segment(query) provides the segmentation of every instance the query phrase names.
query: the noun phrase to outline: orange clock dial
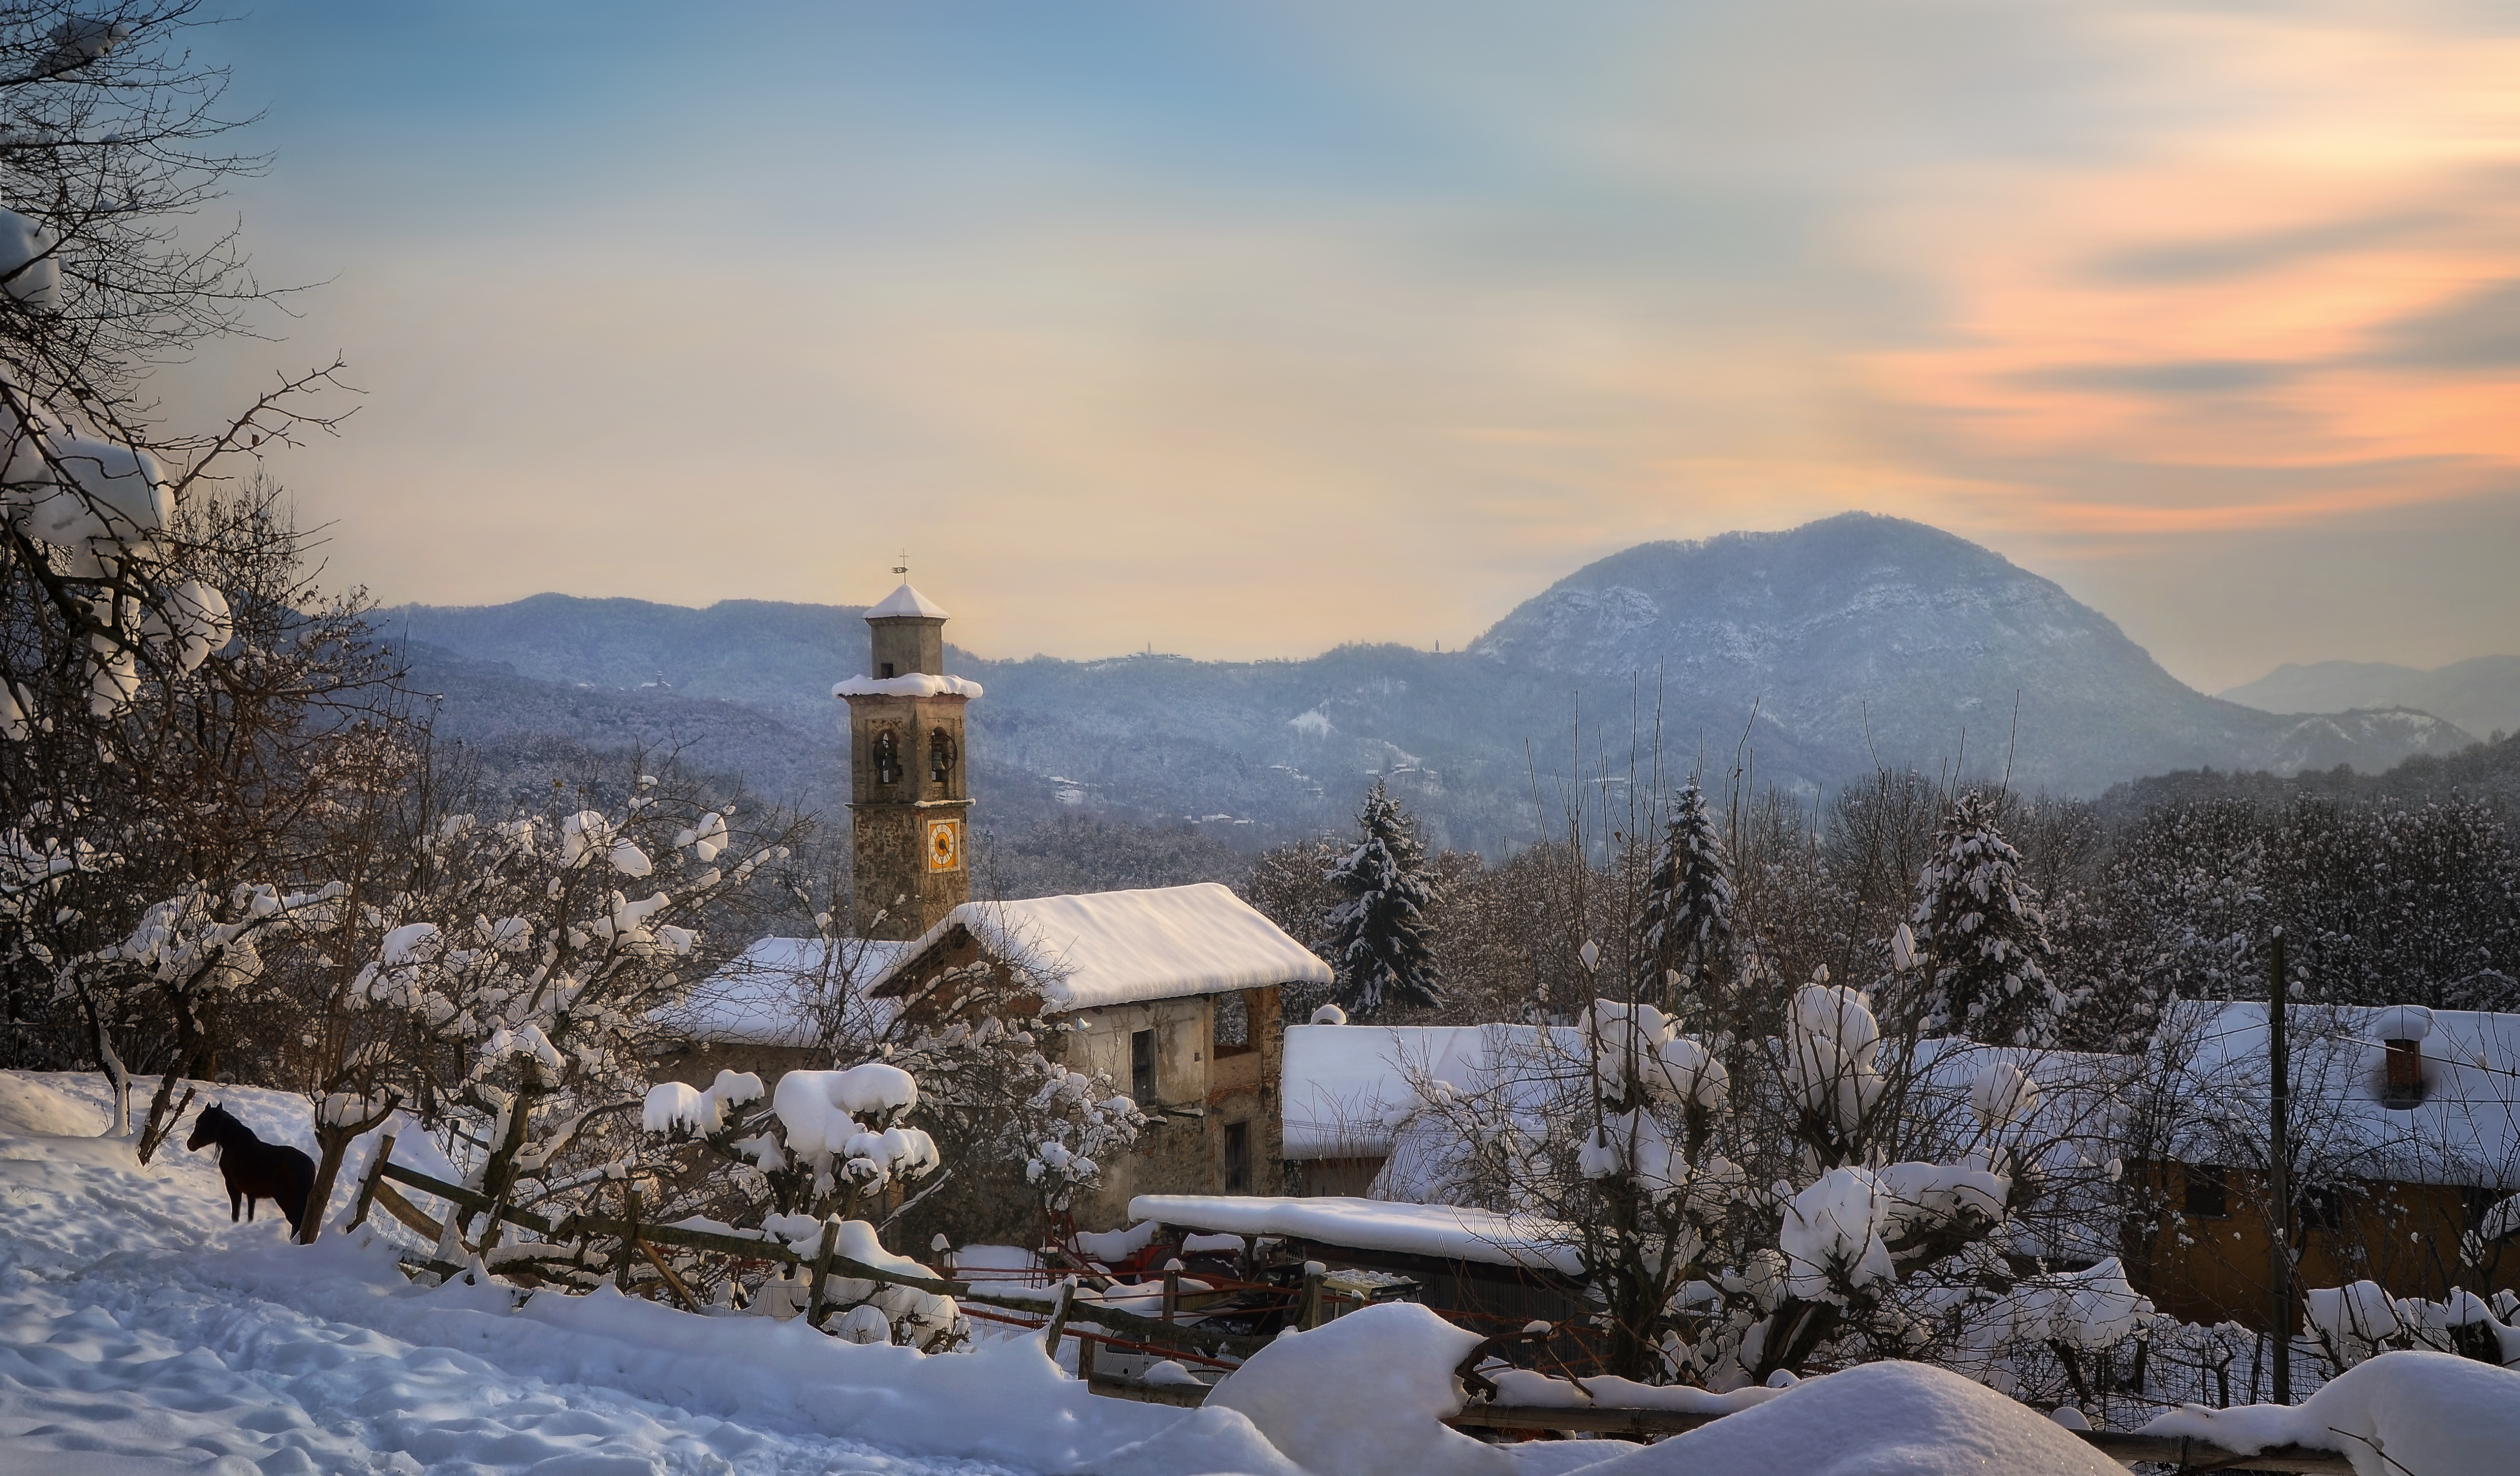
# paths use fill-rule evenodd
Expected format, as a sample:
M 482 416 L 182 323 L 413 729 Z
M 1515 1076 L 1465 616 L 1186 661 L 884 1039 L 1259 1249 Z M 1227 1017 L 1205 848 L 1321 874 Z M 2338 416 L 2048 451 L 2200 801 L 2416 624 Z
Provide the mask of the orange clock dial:
M 932 872 L 943 872 L 961 870 L 963 865 L 963 824 L 960 820 L 936 819 L 926 822 L 926 869 Z

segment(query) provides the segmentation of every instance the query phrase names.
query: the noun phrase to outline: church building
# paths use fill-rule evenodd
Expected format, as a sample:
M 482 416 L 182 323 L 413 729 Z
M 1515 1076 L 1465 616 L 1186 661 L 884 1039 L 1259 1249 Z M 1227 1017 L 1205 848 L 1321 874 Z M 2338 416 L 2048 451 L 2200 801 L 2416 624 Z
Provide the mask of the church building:
M 1074 1207 L 1080 1225 L 1118 1225 L 1132 1196 L 1147 1193 L 1239 1193 L 1274 1187 L 1280 1175 L 1281 988 L 1330 983 L 1328 966 L 1227 888 L 1213 883 L 1003 901 L 972 901 L 966 706 L 982 695 L 980 684 L 943 672 L 945 610 L 906 582 L 869 611 L 871 669 L 832 688 L 848 709 L 853 936 L 836 944 L 766 938 L 698 991 L 682 1019 L 694 1066 L 742 1062 L 766 1075 L 809 1062 L 813 1030 L 792 1002 L 841 980 L 860 1018 L 885 1029 L 905 1013 L 950 1012 L 961 983 L 987 982 L 1071 1026 L 1061 1037 L 1067 1065 L 1105 1073 L 1149 1118 L 1134 1152 L 1103 1166 L 1103 1188 Z

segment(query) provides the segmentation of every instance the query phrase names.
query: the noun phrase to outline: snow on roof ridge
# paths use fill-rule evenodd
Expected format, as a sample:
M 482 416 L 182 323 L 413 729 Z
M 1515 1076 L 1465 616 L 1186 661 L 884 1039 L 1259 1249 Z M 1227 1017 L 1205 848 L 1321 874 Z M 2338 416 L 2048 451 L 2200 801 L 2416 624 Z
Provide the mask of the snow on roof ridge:
M 1333 979 L 1328 966 L 1221 883 L 1207 883 L 960 904 L 871 982 L 870 993 L 888 989 L 893 976 L 959 926 L 968 928 L 996 956 L 1039 975 L 1046 1008 L 1056 1012 L 1299 982 L 1328 985 Z
M 868 609 L 864 618 L 870 620 L 902 617 L 944 619 L 950 617 L 945 609 L 918 591 L 906 580 L 881 602 Z

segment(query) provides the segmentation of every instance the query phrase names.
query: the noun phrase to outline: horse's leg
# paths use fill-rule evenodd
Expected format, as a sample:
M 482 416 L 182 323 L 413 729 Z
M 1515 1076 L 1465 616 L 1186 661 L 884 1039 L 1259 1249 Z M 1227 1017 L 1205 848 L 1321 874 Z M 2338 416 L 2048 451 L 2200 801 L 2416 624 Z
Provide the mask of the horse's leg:
M 241 1189 L 231 1185 L 230 1188 L 231 1198 L 231 1214 L 232 1224 L 237 1223 L 241 1215 L 243 1195 Z

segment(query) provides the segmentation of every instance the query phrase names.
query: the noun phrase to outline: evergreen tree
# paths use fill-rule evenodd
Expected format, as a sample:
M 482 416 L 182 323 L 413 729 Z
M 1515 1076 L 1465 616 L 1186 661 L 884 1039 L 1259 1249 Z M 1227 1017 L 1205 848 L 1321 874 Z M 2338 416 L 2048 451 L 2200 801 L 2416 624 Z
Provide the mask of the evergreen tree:
M 1360 843 L 1324 874 L 1339 900 L 1325 916 L 1328 950 L 1342 1004 L 1354 1014 L 1368 1017 L 1389 1005 L 1429 1007 L 1441 1005 L 1425 915 L 1435 896 L 1409 818 L 1377 779 L 1359 813 Z
M 2053 953 L 2036 893 L 2022 877 L 2022 857 L 1999 829 L 1997 804 L 1973 790 L 1957 798 L 1938 831 L 1935 848 L 1921 872 L 1918 900 L 1911 920 L 1922 992 L 1919 1027 L 1927 1033 L 1956 1032 L 1989 1044 L 2045 1045 L 2052 1041 L 2068 1002 L 2045 967 Z
M 1684 992 L 1705 995 L 1708 971 L 1719 964 L 1731 942 L 1732 898 L 1729 860 L 1712 825 L 1700 786 L 1692 780 L 1676 795 L 1656 863 L 1647 882 L 1642 920 L 1636 999 L 1661 1002 L 1667 1009 L 1677 1007 Z

